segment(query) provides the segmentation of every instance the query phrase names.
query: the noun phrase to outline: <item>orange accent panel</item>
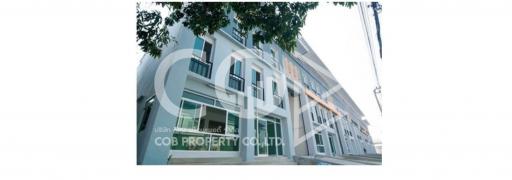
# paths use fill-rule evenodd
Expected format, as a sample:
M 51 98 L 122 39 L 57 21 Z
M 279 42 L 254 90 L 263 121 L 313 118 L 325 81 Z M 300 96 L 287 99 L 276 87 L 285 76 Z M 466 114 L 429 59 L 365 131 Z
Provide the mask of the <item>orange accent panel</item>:
M 286 75 L 291 79 L 297 81 L 299 81 L 298 69 L 297 68 L 293 63 L 289 62 L 289 60 L 287 59 L 285 59 L 284 63 Z
M 338 111 L 337 110 L 335 105 L 331 102 L 322 100 L 321 98 L 312 91 L 307 89 L 305 89 L 305 94 L 307 95 L 315 101 L 317 102 L 326 108 L 335 113 L 339 116 L 341 116 L 341 113 Z

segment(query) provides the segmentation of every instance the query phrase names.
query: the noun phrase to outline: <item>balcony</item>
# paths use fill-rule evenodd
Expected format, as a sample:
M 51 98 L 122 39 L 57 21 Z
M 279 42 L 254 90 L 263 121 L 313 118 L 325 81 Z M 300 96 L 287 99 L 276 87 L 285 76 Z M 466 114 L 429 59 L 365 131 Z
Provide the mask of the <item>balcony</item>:
M 273 95 L 273 101 L 274 105 L 275 105 L 281 108 L 284 108 L 283 97 L 281 97 L 277 95 Z
M 212 63 L 202 61 L 195 58 L 191 58 L 191 61 L 189 66 L 189 70 L 206 78 L 210 78 L 211 74 L 211 71 Z
M 242 36 L 240 30 L 236 28 L 233 28 L 232 33 L 233 38 L 245 46 L 245 37 Z
M 229 78 L 228 85 L 229 87 L 243 92 L 244 90 L 244 78 L 241 77 L 237 75 L 233 74 L 229 74 Z
M 261 49 L 258 47 L 254 47 L 253 50 L 257 56 L 258 54 L 259 57 L 263 57 L 263 53 L 262 49 Z

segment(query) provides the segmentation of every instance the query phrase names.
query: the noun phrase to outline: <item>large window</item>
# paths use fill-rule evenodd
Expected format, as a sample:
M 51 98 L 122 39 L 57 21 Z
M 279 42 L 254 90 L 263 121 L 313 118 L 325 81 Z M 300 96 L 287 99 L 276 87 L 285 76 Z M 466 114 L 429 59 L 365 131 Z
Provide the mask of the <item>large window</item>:
M 311 113 L 310 111 L 311 115 L 311 121 L 313 121 L 314 123 L 315 119 L 314 113 L 315 109 L 313 105 L 310 105 L 310 109 Z
M 230 72 L 229 77 L 228 86 L 239 91 L 244 91 L 244 81 L 242 67 L 242 63 L 240 60 L 234 59 L 231 61 L 233 62 L 230 68 Z
M 325 153 L 325 146 L 323 142 L 322 135 L 318 133 L 316 133 L 315 136 L 315 138 L 317 150 L 320 153 Z
M 200 37 L 196 37 L 194 45 L 193 56 L 191 59 L 190 65 L 189 66 L 189 70 L 200 75 L 204 77 L 210 78 L 211 74 L 211 66 L 212 62 L 211 58 L 213 46 L 213 43 L 204 39 Z
M 279 95 L 279 91 L 278 86 L 279 88 L 277 81 L 272 81 L 272 85 L 273 99 L 274 105 L 279 106 L 277 107 L 283 108 L 284 106 L 283 99 L 284 98 Z
M 264 100 L 264 92 L 262 76 L 260 72 L 254 69 L 252 69 L 252 81 L 253 97 Z
M 239 127 L 239 119 L 238 115 L 232 113 L 228 113 L 228 119 L 226 131 L 227 134 L 234 134 L 238 135 L 239 133 L 238 129 Z
M 257 139 L 257 143 L 255 147 L 255 155 L 261 156 L 274 155 L 283 155 L 283 140 L 281 134 L 281 127 L 280 120 L 276 118 L 270 117 L 265 117 L 261 118 L 255 118 L 255 135 Z
M 321 107 L 322 119 L 322 123 L 325 124 L 327 123 L 327 112 L 325 108 L 323 107 Z
M 175 132 L 173 135 L 173 143 L 171 148 L 175 150 L 187 150 L 210 151 L 238 151 L 239 117 L 237 113 L 233 112 L 229 112 L 223 109 L 218 108 L 187 100 L 182 100 L 181 107 Z
M 322 122 L 321 117 L 321 113 L 320 109 L 318 105 L 315 106 L 315 110 L 317 117 L 317 122 L 321 124 L 322 123 L 321 120 Z
M 199 127 L 199 131 L 221 134 L 225 134 L 226 124 L 226 111 L 221 109 L 211 107 L 207 106 L 201 106 L 203 107 L 203 111 L 202 115 L 200 119 Z
M 203 109 L 201 105 L 187 101 L 182 101 L 181 108 L 181 112 L 177 123 L 177 127 L 180 128 L 198 130 L 199 122 L 199 118 L 201 115 L 202 109 Z
M 198 59 L 204 62 L 211 62 L 211 58 L 212 48 L 213 47 L 212 42 L 210 42 L 200 37 L 196 37 L 195 43 L 194 44 L 194 48 L 193 55 Z

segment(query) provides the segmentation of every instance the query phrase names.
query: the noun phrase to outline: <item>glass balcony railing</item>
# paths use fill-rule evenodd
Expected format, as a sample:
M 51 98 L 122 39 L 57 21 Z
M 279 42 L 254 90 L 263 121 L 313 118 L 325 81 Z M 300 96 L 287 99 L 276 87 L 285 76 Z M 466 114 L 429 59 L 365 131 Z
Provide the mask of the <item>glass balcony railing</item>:
M 239 91 L 244 91 L 244 78 L 241 77 L 237 75 L 233 74 L 229 74 L 229 79 L 228 86 Z
M 210 78 L 211 74 L 211 63 L 201 61 L 195 58 L 191 58 L 191 61 L 189 66 L 189 70 L 202 76 L 208 78 Z

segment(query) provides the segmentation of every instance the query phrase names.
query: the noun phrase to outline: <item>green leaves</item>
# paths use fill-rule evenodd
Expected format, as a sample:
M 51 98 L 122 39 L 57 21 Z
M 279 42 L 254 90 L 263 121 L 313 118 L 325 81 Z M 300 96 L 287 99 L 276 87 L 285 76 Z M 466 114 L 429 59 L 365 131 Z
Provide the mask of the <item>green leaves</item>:
M 305 21 L 308 11 L 318 7 L 318 2 L 210 2 L 194 2 L 190 3 L 176 2 L 156 2 L 155 5 L 169 9 L 170 14 L 164 18 L 160 16 L 160 12 L 140 9 L 137 5 L 137 41 L 142 50 L 147 53 L 156 58 L 160 57 L 161 50 L 170 40 L 169 33 L 166 28 L 180 22 L 196 35 L 212 34 L 230 23 L 228 15 L 232 10 L 236 13 L 237 17 L 240 21 L 239 26 L 242 35 L 253 34 L 253 43 L 275 43 L 285 50 L 292 51 L 296 48 L 296 41 L 301 29 L 305 25 Z M 356 2 L 334 2 L 334 4 L 349 7 L 355 6 Z
M 169 33 L 166 26 L 162 26 L 162 18 L 159 11 L 153 10 L 152 11 L 146 10 L 141 10 L 137 5 L 137 21 L 136 25 L 137 31 L 137 40 L 138 44 L 144 52 L 148 53 L 152 56 L 156 58 L 160 56 L 161 52 L 161 48 L 168 44 L 170 40 Z
M 227 7 L 227 3 L 211 2 L 205 2 L 203 3 L 190 3 L 182 9 L 184 16 L 184 20 L 183 25 L 191 29 L 195 35 L 213 34 L 216 31 L 223 27 L 227 26 L 229 23 L 229 19 L 227 16 L 225 11 Z
M 293 51 L 296 45 L 296 39 L 305 22 L 306 15 L 308 11 L 315 8 L 319 4 L 316 2 L 296 3 L 278 2 L 258 2 L 248 3 L 234 2 L 229 4 L 237 14 L 237 18 L 241 21 L 239 26 L 242 31 L 242 34 L 246 34 L 252 30 L 254 30 L 253 43 L 270 43 L 274 42 L 287 51 Z
M 343 6 L 349 8 L 350 8 L 356 5 L 358 3 L 356 2 L 333 2 L 333 4 L 337 6 L 338 5 Z

